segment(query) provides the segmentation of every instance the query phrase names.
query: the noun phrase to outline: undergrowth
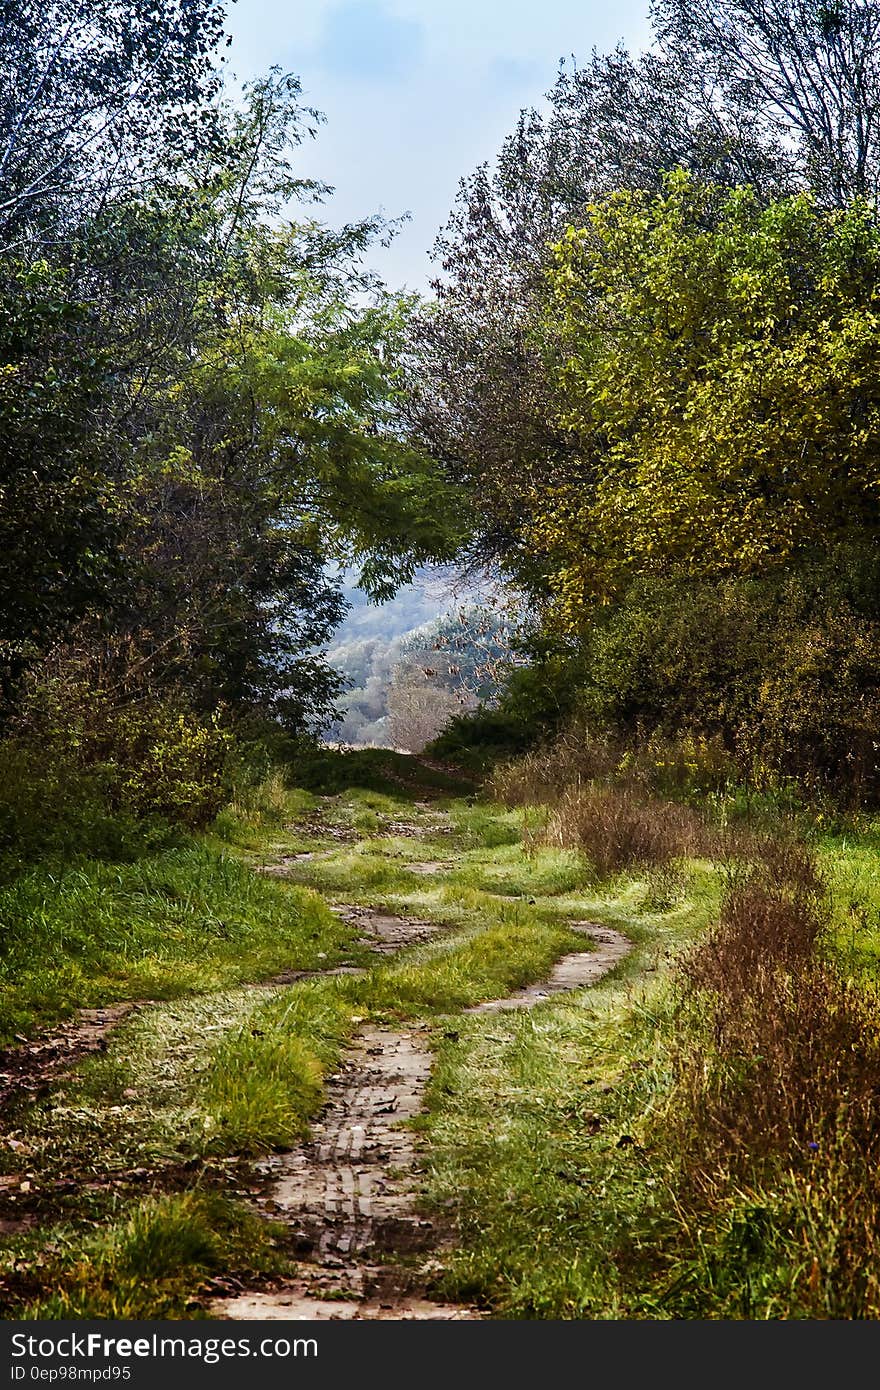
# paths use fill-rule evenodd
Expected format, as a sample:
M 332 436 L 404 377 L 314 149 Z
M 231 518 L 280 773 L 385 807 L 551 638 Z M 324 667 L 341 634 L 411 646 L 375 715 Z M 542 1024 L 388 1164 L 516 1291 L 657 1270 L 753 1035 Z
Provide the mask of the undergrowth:
M 56 1226 L 37 1252 L 25 1245 L 16 1267 L 15 1286 L 22 1319 L 143 1319 L 196 1317 L 205 1315 L 199 1297 L 213 1275 L 237 1271 L 249 1278 L 286 1271 L 290 1265 L 283 1255 L 280 1229 L 250 1212 L 244 1204 L 232 1202 L 213 1192 L 151 1196 L 108 1220 L 97 1232 L 74 1224 Z

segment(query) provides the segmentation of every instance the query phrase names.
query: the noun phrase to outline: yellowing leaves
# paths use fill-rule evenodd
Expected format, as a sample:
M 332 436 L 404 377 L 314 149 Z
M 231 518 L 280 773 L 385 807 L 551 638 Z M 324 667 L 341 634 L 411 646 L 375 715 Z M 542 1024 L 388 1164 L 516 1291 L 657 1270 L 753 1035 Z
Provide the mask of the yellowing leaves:
M 680 172 L 669 176 L 661 194 L 617 192 L 591 209 L 588 228 L 570 228 L 556 247 L 546 337 L 556 361 L 557 424 L 579 441 L 583 467 L 564 495 L 551 488 L 538 498 L 528 537 L 565 582 L 555 583 L 559 626 L 575 627 L 592 603 L 621 590 L 637 575 L 682 570 L 693 575 L 758 572 L 798 550 L 877 525 L 877 485 L 880 450 L 880 338 L 875 310 L 880 282 L 880 231 L 863 205 L 835 215 L 822 213 L 804 196 L 761 207 L 751 191 L 702 187 Z

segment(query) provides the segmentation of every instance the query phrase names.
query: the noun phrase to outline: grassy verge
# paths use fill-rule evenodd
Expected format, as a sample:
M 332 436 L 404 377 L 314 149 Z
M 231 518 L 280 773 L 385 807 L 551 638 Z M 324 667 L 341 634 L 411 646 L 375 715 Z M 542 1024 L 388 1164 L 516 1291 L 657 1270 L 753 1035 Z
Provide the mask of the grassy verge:
M 348 958 L 352 934 L 314 893 L 257 875 L 230 855 L 195 841 L 127 865 L 95 860 L 29 870 L 0 891 L 0 926 L 5 940 L 0 969 L 0 1041 L 69 1014 L 74 1008 L 123 999 L 168 998 L 267 976 L 286 968 L 309 969 Z
M 675 909 L 647 915 L 644 907 L 676 882 L 658 871 L 683 841 L 705 841 L 703 829 L 658 805 L 594 791 L 567 812 L 562 798 L 544 818 L 542 835 L 581 845 L 594 864 L 643 855 L 656 869 L 641 881 L 629 874 L 621 901 L 597 903 L 589 914 L 622 924 L 640 946 L 617 976 L 576 999 L 551 1002 L 527 1016 L 463 1020 L 457 1036 L 442 1039 L 430 1094 L 430 1199 L 460 1212 L 461 1242 L 447 1269 L 446 1291 L 508 1318 L 874 1318 L 880 1311 L 880 1292 L 871 1257 L 880 1220 L 876 1172 L 876 1085 L 880 1008 L 876 987 L 880 871 L 875 826 L 812 835 L 826 889 L 785 825 L 776 834 L 722 836 L 724 873 L 697 870 Z M 751 870 L 731 849 L 758 854 Z
M 656 1153 L 652 1125 L 669 1089 L 674 1006 L 668 979 L 668 960 L 702 932 L 717 912 L 720 888 L 718 878 L 705 868 L 694 874 L 687 894 L 672 909 L 650 911 L 652 884 L 642 876 L 630 876 L 613 895 L 578 902 L 584 914 L 620 928 L 637 944 L 615 975 L 569 1000 L 552 1001 L 528 1013 L 461 1020 L 457 1037 L 441 1039 L 429 1094 L 429 1200 L 445 1208 L 453 1200 L 459 1211 L 461 1242 L 447 1269 L 445 1286 L 449 1296 L 476 1301 L 498 1316 L 510 1318 L 609 1318 L 657 1315 L 658 1286 L 666 1279 L 664 1246 L 676 1224 L 668 1200 L 666 1161 Z
M 747 881 L 724 840 L 724 866 L 713 869 L 698 817 L 597 794 L 566 809 L 440 801 L 390 784 L 342 790 L 321 798 L 278 785 L 220 815 L 208 840 L 173 846 L 123 865 L 92 861 L 41 880 L 46 908 L 39 967 L 28 967 L 22 932 L 12 1017 L 34 1018 L 41 984 L 58 983 L 49 1009 L 142 993 L 161 1001 L 129 1017 L 112 1036 L 105 1054 L 90 1059 L 48 1097 L 16 1110 L 0 1154 L 0 1173 L 21 1182 L 10 1210 L 39 1223 L 0 1241 L 0 1275 L 8 1312 L 37 1309 L 41 1316 L 198 1316 L 217 1272 L 238 1269 L 249 1282 L 291 1269 L 283 1233 L 247 1223 L 248 1158 L 298 1141 L 321 1102 L 324 1078 L 360 1021 L 434 1020 L 437 1057 L 426 1118 L 429 1202 L 457 1209 L 461 1239 L 446 1268 L 446 1290 L 507 1318 L 858 1316 L 873 1296 L 840 1254 L 864 1249 L 852 1236 L 854 1214 L 872 1212 L 873 1197 L 854 1202 L 851 1157 L 825 1137 L 803 1166 L 767 1153 L 750 1169 L 723 1159 L 741 1140 L 715 1142 L 705 1078 L 734 1100 L 748 1095 L 743 1076 L 715 1051 L 715 993 L 686 996 L 678 963 L 714 930 L 725 892 Z M 873 829 L 816 836 L 832 904 L 822 946 L 843 973 L 865 982 L 880 948 L 880 857 Z M 561 953 L 584 946 L 568 923 L 586 919 L 615 925 L 635 943 L 631 956 L 599 986 L 529 1012 L 449 1019 L 460 1010 L 544 976 Z M 438 937 L 391 959 L 366 957 L 328 903 L 338 900 L 432 920 Z M 312 970 L 344 959 L 364 963 L 366 974 L 304 981 L 290 988 L 249 989 L 244 982 L 290 966 Z M 806 863 L 784 838 L 776 848 L 761 840 L 764 869 L 784 883 Z M 253 861 L 297 852 L 284 884 L 253 873 Z M 33 910 L 35 888 L 27 888 L 20 917 Z M 146 1272 L 137 1287 L 131 1273 L 138 1259 Z
M 283 1271 L 290 1264 L 284 1253 L 285 1229 L 254 1215 L 245 1205 L 209 1191 L 153 1196 L 102 1213 L 103 1220 L 90 1230 L 77 1223 L 55 1225 L 50 1240 L 30 1237 L 17 1241 L 13 1269 L 4 1279 L 18 1317 L 30 1319 L 142 1319 L 200 1317 L 205 1315 L 193 1292 L 216 1278 L 251 1282 Z

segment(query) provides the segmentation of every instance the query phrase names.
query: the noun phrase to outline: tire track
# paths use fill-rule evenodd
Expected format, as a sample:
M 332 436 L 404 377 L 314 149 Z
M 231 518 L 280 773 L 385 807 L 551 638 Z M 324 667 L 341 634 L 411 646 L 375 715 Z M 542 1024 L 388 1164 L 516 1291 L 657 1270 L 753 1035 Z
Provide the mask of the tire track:
M 397 1030 L 363 1027 L 341 1070 L 329 1080 L 326 1105 L 309 1143 L 257 1165 L 257 1171 L 270 1182 L 260 1209 L 291 1226 L 302 1260 L 296 1276 L 277 1289 L 215 1300 L 210 1309 L 215 1316 L 231 1320 L 474 1320 L 481 1316 L 476 1309 L 434 1301 L 429 1296 L 431 1280 L 440 1267 L 436 1257 L 448 1235 L 419 1211 L 420 1157 L 414 1130 L 405 1124 L 420 1114 L 431 1065 L 426 1026 Z M 630 949 L 630 942 L 617 931 L 584 921 L 571 926 L 594 940 L 596 948 L 560 958 L 545 983 L 529 986 L 506 999 L 483 1003 L 464 1012 L 478 1015 L 534 1007 L 553 996 L 591 985 L 608 973 Z

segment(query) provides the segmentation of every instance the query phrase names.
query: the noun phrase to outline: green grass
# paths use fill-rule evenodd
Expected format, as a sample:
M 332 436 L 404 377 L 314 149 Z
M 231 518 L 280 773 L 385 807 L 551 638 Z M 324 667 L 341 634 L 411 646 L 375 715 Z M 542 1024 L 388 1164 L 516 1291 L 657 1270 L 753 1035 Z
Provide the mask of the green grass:
M 584 950 L 584 941 L 560 924 L 551 924 L 519 905 L 510 908 L 474 894 L 463 915 L 477 917 L 483 924 L 461 933 L 453 942 L 425 945 L 393 966 L 375 968 L 365 980 L 350 979 L 339 987 L 360 1008 L 379 1018 L 429 1017 L 452 1012 L 486 1000 L 504 997 L 526 983 L 545 977 L 556 960 L 567 951 Z M 449 893 L 447 906 L 457 903 L 454 895 Z
M 320 1105 L 324 1072 L 335 1065 L 351 1027 L 352 1007 L 326 984 L 281 991 L 237 989 L 159 1005 L 131 1016 L 110 1037 L 105 1051 L 88 1059 L 47 1098 L 13 1112 L 14 1144 L 0 1143 L 0 1172 L 33 1171 L 35 1194 L 54 1202 L 54 1190 L 107 1177 L 123 1181 L 133 1171 L 181 1173 L 199 1162 L 231 1155 L 254 1155 L 289 1146 L 306 1135 L 309 1119 Z M 74 1190 L 69 1199 L 76 1208 L 81 1194 Z
M 70 1001 L 90 966 L 90 993 L 78 990 L 82 1003 L 147 989 L 156 1002 L 132 1015 L 110 1035 L 105 1052 L 88 1059 L 44 1100 L 17 1108 L 10 1144 L 0 1149 L 0 1171 L 32 1174 L 30 1200 L 55 1227 L 97 1223 L 101 1235 L 86 1240 L 81 1260 L 49 1261 L 59 1294 L 34 1306 L 45 1316 L 175 1316 L 214 1259 L 210 1240 L 169 1258 L 173 1279 L 150 1266 L 143 1290 L 135 1290 L 126 1270 L 140 1173 L 149 1172 L 151 1185 L 171 1189 L 152 1226 L 157 1248 L 190 1238 L 192 1220 L 179 1223 L 178 1187 L 196 1185 L 185 1201 L 199 1203 L 229 1163 L 296 1143 L 321 1103 L 324 1080 L 358 1021 L 441 1017 L 545 975 L 559 954 L 584 945 L 566 926 L 577 905 L 567 901 L 561 911 L 528 901 L 530 886 L 546 870 L 515 843 L 508 817 L 498 812 L 501 833 L 463 807 L 450 834 L 441 807 L 418 808 L 370 789 L 306 806 L 314 842 L 324 843 L 323 829 L 350 828 L 361 818 L 424 823 L 429 841 L 379 836 L 294 867 L 302 882 L 287 885 L 255 874 L 246 861 L 278 841 L 277 821 L 230 856 L 205 843 L 129 865 L 90 864 L 71 871 L 51 905 L 44 880 L 18 885 L 24 906 L 32 903 L 39 882 L 47 903 L 42 971 L 19 971 L 18 999 L 45 984 L 49 947 L 64 939 L 66 953 L 54 965 Z M 377 961 L 364 977 L 334 977 L 270 991 L 245 987 L 241 980 L 292 964 L 304 969 L 360 957 L 350 933 L 314 890 L 317 884 L 352 901 L 387 901 L 391 909 L 433 918 L 444 929 L 434 941 Z M 465 882 L 412 874 L 395 855 L 449 854 L 476 839 L 478 856 L 499 852 L 522 878 L 521 898 L 505 898 Z M 10 1240 L 0 1274 L 16 1269 L 16 1239 Z M 499 840 L 497 852 L 485 848 L 486 838 Z
M 305 817 L 317 807 L 316 798 L 308 791 L 290 787 L 281 769 L 274 769 L 258 781 L 245 783 L 238 787 L 230 803 L 217 814 L 211 827 L 214 836 L 222 842 L 242 848 L 258 848 L 264 844 L 269 834 L 276 834 L 292 822 Z
M 455 1203 L 462 1237 L 448 1264 L 444 1287 L 449 1296 L 474 1301 L 502 1318 L 613 1318 L 663 1315 L 657 1297 L 678 1229 L 668 1197 L 666 1156 L 652 1153 L 653 1116 L 666 1102 L 670 1084 L 669 1038 L 674 1013 L 664 963 L 698 934 L 717 911 L 719 885 L 706 870 L 695 875 L 689 898 L 670 915 L 643 911 L 644 885 L 632 880 L 618 898 L 576 902 L 578 909 L 625 930 L 637 947 L 612 976 L 582 994 L 548 1003 L 527 1013 L 463 1019 L 440 1041 L 429 1093 L 429 1199 L 442 1210 Z
M 173 997 L 267 976 L 286 968 L 310 969 L 348 957 L 352 934 L 313 892 L 258 875 L 231 856 L 195 841 L 127 865 L 87 859 L 74 864 L 31 869 L 0 890 L 0 927 L 5 945 L 0 966 L 0 1040 L 63 1017 L 77 1007 L 124 999 Z
M 45 1184 L 81 1171 L 83 1155 L 100 1155 L 103 1168 L 115 1171 L 180 1164 L 196 1156 L 258 1153 L 292 1144 L 306 1132 L 308 1118 L 320 1105 L 325 1070 L 335 1067 L 355 1017 L 392 1018 L 431 1017 L 508 993 L 528 981 L 544 976 L 561 953 L 584 945 L 560 920 L 524 903 L 510 903 L 472 889 L 443 886 L 428 888 L 419 880 L 416 900 L 395 899 L 394 907 L 432 916 L 450 929 L 435 941 L 376 962 L 366 975 L 318 979 L 280 990 L 226 989 L 157 1005 L 136 1013 L 114 1031 L 103 1054 L 84 1061 L 73 1078 L 22 1116 L 20 1134 Z M 0 1149 L 0 1171 L 15 1172 L 20 1166 L 19 1152 Z M 288 889 L 302 896 L 309 889 Z
M 337 1066 L 342 1047 L 352 1031 L 353 1010 L 332 982 L 314 982 L 265 1000 L 237 1029 L 228 1030 L 209 1056 L 204 1085 L 197 1096 L 204 1115 L 202 1130 L 206 1150 L 253 1155 L 290 1146 L 308 1134 L 308 1122 L 321 1105 L 324 1075 Z
M 835 924 L 835 944 L 842 962 L 852 973 L 875 977 L 880 956 L 880 825 L 870 821 L 861 827 L 822 836 L 818 842 L 819 858 L 830 890 Z
M 243 1204 L 232 1202 L 213 1192 L 151 1196 L 106 1219 L 98 1232 L 72 1223 L 55 1225 L 37 1249 L 32 1238 L 22 1242 L 14 1273 L 7 1286 L 19 1316 L 26 1319 L 141 1319 L 194 1317 L 201 1313 L 192 1303 L 212 1275 L 238 1273 L 247 1278 L 287 1271 L 291 1266 L 283 1251 L 284 1230 L 252 1214 Z
M 833 1205 L 847 1183 L 836 1184 L 833 1154 L 820 1159 L 812 1183 L 769 1163 L 760 1180 L 718 1192 L 711 1203 L 683 1191 L 682 1155 L 692 1138 L 680 1128 L 675 1089 L 679 1055 L 699 1043 L 690 1020 L 681 1011 L 669 966 L 678 952 L 716 918 L 721 884 L 707 864 L 671 876 L 627 876 L 594 889 L 594 902 L 581 886 L 551 896 L 554 911 L 607 921 L 625 931 L 637 948 L 612 977 L 577 997 L 551 1001 L 531 1013 L 462 1020 L 440 1040 L 429 1096 L 429 1198 L 442 1214 L 453 1204 L 460 1222 L 459 1244 L 448 1261 L 444 1284 L 447 1295 L 476 1303 L 500 1318 L 745 1318 L 852 1317 L 858 1281 L 842 1290 L 827 1274 L 839 1265 L 860 1211 Z M 875 981 L 880 944 L 880 858 L 876 825 L 821 835 L 817 846 L 832 895 L 835 953 L 844 970 Z M 517 855 L 502 847 L 486 864 L 496 883 L 517 866 Z M 552 878 L 514 879 L 513 887 L 552 890 Z
M 172 845 L 132 863 L 88 862 L 33 871 L 0 891 L 0 919 L 11 924 L 0 980 L 0 1019 L 8 1031 L 86 1003 L 145 995 L 159 1002 L 134 1014 L 49 1097 L 14 1112 L 13 1144 L 0 1148 L 0 1171 L 33 1173 L 31 1201 L 44 1223 L 42 1230 L 0 1240 L 0 1270 L 9 1309 L 43 1317 L 173 1317 L 201 1315 L 191 1301 L 214 1272 L 239 1268 L 247 1278 L 291 1268 L 282 1234 L 217 1193 L 247 1179 L 241 1160 L 297 1143 L 320 1106 L 324 1082 L 360 1021 L 422 1020 L 432 1024 L 437 1056 L 424 1120 L 427 1206 L 459 1220 L 458 1244 L 445 1256 L 444 1290 L 503 1318 L 620 1318 L 798 1316 L 786 1291 L 804 1271 L 789 1229 L 814 1229 L 817 1248 L 831 1236 L 820 1212 L 794 1212 L 802 1196 L 777 1185 L 735 1196 L 701 1229 L 683 1215 L 670 1121 L 678 1049 L 689 1042 L 673 986 L 673 961 L 717 917 L 722 878 L 705 862 L 596 882 L 581 855 L 537 843 L 544 813 L 437 797 L 422 805 L 412 759 L 366 758 L 368 786 L 346 786 L 358 770 L 334 756 L 333 796 L 296 793 L 284 779 L 241 796 L 203 841 Z M 833 892 L 840 957 L 858 972 L 875 970 L 880 944 L 880 858 L 875 828 L 828 834 L 819 846 Z M 472 1017 L 459 1011 L 545 976 L 559 955 L 585 947 L 568 923 L 586 919 L 617 927 L 635 944 L 632 953 L 601 984 L 529 1011 Z M 372 905 L 437 922 L 439 936 L 392 959 L 365 956 L 326 900 Z M 245 984 L 285 968 L 316 969 L 346 959 L 369 965 L 366 973 L 263 990 Z M 290 865 L 291 883 L 253 873 L 254 862 L 307 848 L 328 853 Z M 437 861 L 447 868 L 423 875 L 406 866 Z M 145 1198 L 131 1173 L 151 1175 Z
M 292 750 L 287 764 L 289 781 L 296 786 L 326 794 L 351 791 L 383 793 L 398 800 L 408 795 L 417 797 L 440 792 L 457 795 L 473 789 L 474 783 L 453 765 L 446 770 L 426 765 L 419 757 L 401 754 L 389 749 L 367 748 L 346 751 L 321 747 L 299 746 Z

